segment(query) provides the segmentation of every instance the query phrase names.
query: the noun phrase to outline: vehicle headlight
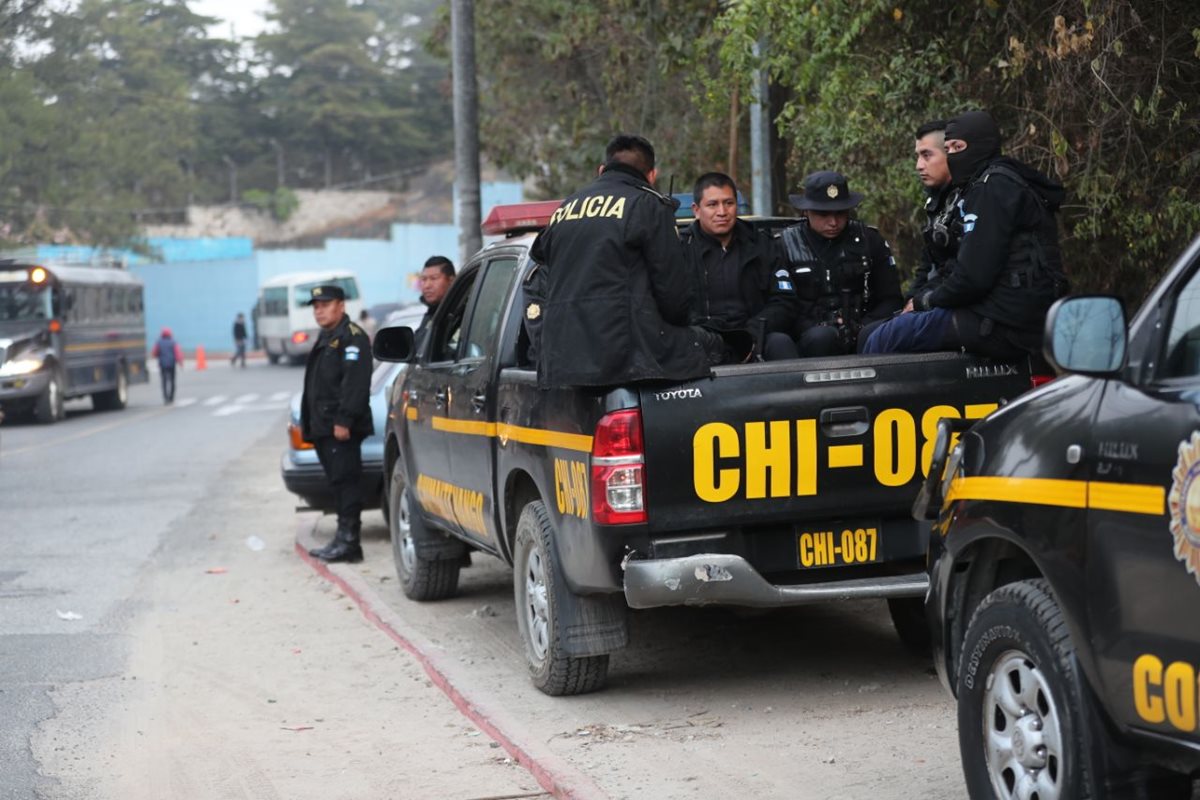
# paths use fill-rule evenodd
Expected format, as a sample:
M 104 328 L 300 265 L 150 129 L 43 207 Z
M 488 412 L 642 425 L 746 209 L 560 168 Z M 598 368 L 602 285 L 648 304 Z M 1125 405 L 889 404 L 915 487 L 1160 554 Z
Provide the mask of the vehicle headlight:
M 25 375 L 36 371 L 42 367 L 44 361 L 40 358 L 23 357 L 7 361 L 2 365 L 0 365 L 0 376 L 16 376 Z

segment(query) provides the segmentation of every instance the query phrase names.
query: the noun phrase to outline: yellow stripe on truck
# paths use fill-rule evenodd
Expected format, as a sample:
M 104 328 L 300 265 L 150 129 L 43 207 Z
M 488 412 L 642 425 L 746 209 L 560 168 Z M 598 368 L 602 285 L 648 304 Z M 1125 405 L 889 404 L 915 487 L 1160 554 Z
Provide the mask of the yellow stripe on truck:
M 433 430 L 452 433 L 500 438 L 502 446 L 510 441 L 541 446 L 558 448 L 590 453 L 592 448 L 592 437 L 587 435 L 483 421 L 453 419 L 442 416 L 435 416 L 430 419 Z
M 1158 515 L 1165 513 L 1165 490 L 1162 486 L 1073 480 L 982 476 L 959 478 L 952 481 L 946 498 L 947 502 L 962 500 L 1009 502 L 1075 508 L 1087 508 L 1143 514 Z

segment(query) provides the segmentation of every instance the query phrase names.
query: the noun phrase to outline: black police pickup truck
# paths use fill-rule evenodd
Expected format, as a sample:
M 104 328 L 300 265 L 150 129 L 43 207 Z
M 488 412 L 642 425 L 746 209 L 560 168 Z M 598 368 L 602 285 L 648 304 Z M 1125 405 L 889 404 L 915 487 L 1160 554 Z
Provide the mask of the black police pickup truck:
M 480 549 L 513 565 L 518 623 L 535 685 L 548 694 L 574 694 L 599 688 L 606 678 L 609 654 L 627 644 L 627 608 L 714 604 L 769 607 L 851 597 L 888 598 L 901 637 L 928 638 L 923 611 L 928 523 L 912 520 L 911 504 L 930 460 L 940 418 L 981 418 L 1031 386 L 1029 369 L 951 353 L 770 362 L 718 367 L 710 377 L 679 384 L 597 391 L 537 389 L 535 372 L 525 360 L 523 281 L 532 234 L 495 242 L 477 254 L 451 287 L 409 369 L 394 387 L 385 454 L 393 545 L 403 590 L 411 599 L 433 600 L 454 594 L 466 551 Z M 484 226 L 487 233 L 538 228 L 558 206 L 551 202 L 532 209 L 497 208 Z M 384 361 L 410 358 L 414 334 L 405 327 L 379 330 L 373 352 Z
M 1200 771 L 1200 324 L 1200 242 L 1197 238 L 1143 305 L 1126 334 L 1122 304 L 1110 297 L 1067 297 L 1052 308 L 1047 321 L 1047 358 L 1063 375 L 971 427 L 947 457 L 954 422 L 942 423 L 931 472 L 914 508 L 914 517 L 937 519 L 931 543 L 931 584 L 928 605 L 937 667 L 944 682 L 957 695 L 960 749 L 971 798 L 1190 798 Z

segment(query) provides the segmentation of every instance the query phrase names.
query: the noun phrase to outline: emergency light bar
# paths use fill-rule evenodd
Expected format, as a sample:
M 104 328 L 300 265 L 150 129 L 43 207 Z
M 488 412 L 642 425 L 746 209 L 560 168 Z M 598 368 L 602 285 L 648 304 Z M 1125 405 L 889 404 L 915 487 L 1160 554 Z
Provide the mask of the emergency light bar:
M 541 230 L 547 226 L 551 217 L 561 204 L 562 200 L 551 200 L 502 205 L 495 206 L 481 225 L 482 232 L 487 235 L 512 235 L 517 233 Z

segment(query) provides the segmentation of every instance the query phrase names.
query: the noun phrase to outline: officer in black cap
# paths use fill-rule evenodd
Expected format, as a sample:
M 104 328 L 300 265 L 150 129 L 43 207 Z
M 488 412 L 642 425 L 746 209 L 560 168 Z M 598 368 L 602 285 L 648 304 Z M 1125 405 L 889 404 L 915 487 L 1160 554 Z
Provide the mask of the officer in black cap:
M 305 440 L 313 442 L 321 464 L 333 490 L 337 515 L 337 530 L 334 538 L 327 546 L 310 550 L 310 554 L 327 562 L 362 561 L 360 513 L 363 507 L 361 441 L 374 432 L 369 405 L 369 389 L 372 370 L 371 346 L 366 332 L 350 320 L 345 311 L 345 293 L 339 285 L 323 285 L 312 288 L 309 301 L 321 332 L 307 359 L 301 408 L 301 426 Z
M 829 356 L 856 352 L 858 333 L 864 325 L 887 318 L 902 308 L 903 302 L 898 273 L 888 245 L 876 228 L 850 218 L 850 212 L 862 202 L 863 194 L 849 191 L 846 176 L 834 171 L 819 171 L 806 176 L 803 185 L 803 194 L 790 196 L 792 204 L 805 213 L 806 220 L 783 231 L 782 239 L 801 309 L 795 332 L 800 356 Z
M 998 126 L 987 111 L 968 111 L 950 120 L 945 127 L 945 142 L 952 185 L 961 187 L 960 215 L 961 241 L 941 283 L 919 291 L 913 298 L 914 313 L 906 313 L 878 327 L 865 342 L 864 352 L 922 352 L 957 349 L 1007 360 L 1040 352 L 1046 311 L 1068 289 L 1061 261 L 1055 213 L 1066 195 L 1061 184 L 1020 161 L 1001 155 L 1001 138 Z

